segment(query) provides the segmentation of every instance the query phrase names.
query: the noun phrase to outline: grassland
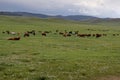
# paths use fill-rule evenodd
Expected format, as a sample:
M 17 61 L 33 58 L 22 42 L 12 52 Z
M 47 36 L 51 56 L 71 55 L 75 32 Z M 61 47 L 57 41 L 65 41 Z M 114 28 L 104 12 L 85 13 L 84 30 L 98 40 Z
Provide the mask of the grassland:
M 34 18 L 20 17 L 16 17 L 0 16 L 0 69 L 0 80 L 96 80 L 97 78 L 109 76 L 120 76 L 120 36 L 112 36 L 112 34 L 120 34 L 120 22 L 114 22 L 116 21 L 110 22 L 87 22 L 71 21 L 56 19 L 42 19 Z M 80 33 L 99 33 L 103 34 L 104 33 L 108 35 L 103 37 L 97 38 L 93 37 L 85 38 L 80 38 L 75 36 L 67 37 L 66 38 L 62 36 L 53 34 L 56 30 L 63 31 L 65 30 L 70 31 L 74 31 L 79 30 Z M 26 31 L 28 30 L 43 31 L 53 31 L 45 37 L 41 36 L 41 34 L 37 33 L 36 32 L 36 36 L 31 36 L 25 39 L 22 35 Z M 16 35 L 11 35 L 1 33 L 6 30 L 19 32 L 21 33 L 21 40 L 17 41 L 10 41 L 6 39 L 9 37 L 15 36 Z M 92 30 L 87 30 L 90 29 Z

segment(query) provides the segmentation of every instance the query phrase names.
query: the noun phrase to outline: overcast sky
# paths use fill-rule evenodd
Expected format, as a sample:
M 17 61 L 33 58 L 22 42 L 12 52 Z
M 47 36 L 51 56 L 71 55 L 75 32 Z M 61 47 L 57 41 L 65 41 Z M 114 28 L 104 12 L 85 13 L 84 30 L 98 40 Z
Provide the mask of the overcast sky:
M 17 12 L 21 11 L 22 12 L 26 12 L 39 13 L 53 15 L 88 15 L 100 17 L 105 17 L 120 18 L 120 0 L 0 0 L 0 11 L 13 11 Z

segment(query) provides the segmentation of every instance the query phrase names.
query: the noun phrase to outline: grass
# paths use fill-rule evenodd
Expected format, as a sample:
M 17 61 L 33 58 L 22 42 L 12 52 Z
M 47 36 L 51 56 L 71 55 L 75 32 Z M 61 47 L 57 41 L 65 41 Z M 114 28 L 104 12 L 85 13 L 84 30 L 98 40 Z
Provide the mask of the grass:
M 0 80 L 92 80 L 96 77 L 113 76 L 120 76 L 120 41 L 120 36 L 112 36 L 113 33 L 117 33 L 120 34 L 120 30 L 119 23 L 113 22 L 114 23 L 104 22 L 98 23 L 80 22 L 70 21 L 55 19 L 40 19 L 36 18 L 18 17 L 0 16 L 0 69 Z M 52 31 L 52 33 L 51 33 L 45 37 L 41 36 L 41 34 L 37 32 L 35 36 L 31 36 L 27 38 L 22 37 L 21 40 L 17 41 L 8 41 L 7 38 L 15 35 L 12 35 L 2 34 L 2 31 L 6 31 L 7 30 L 19 32 L 21 33 L 21 36 L 23 36 L 23 33 L 28 30 L 45 31 Z M 63 31 L 65 30 L 70 31 L 74 31 L 79 30 L 79 33 L 105 33 L 109 36 L 97 38 L 92 37 L 88 38 L 80 38 L 75 36 L 67 37 L 66 38 L 59 35 L 52 34 L 56 31 L 55 30 Z M 103 30 L 107 30 L 108 31 L 103 31 Z M 90 30 L 87 29 L 92 29 Z

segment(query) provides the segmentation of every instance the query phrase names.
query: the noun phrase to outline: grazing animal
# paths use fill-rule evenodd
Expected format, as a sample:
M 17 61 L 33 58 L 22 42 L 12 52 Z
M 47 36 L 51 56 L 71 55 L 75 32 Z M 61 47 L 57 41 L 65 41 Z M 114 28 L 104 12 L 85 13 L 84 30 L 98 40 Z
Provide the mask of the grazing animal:
M 4 34 L 6 32 L 3 31 L 2 33 Z
M 42 36 L 46 36 L 46 35 L 45 31 L 43 34 L 42 32 Z
M 72 31 L 69 31 L 69 34 L 72 34 Z
M 101 34 L 96 34 L 96 38 L 98 38 L 102 36 Z
M 78 37 L 85 37 L 87 35 L 83 34 L 77 34 Z
M 24 35 L 24 37 L 29 37 L 30 36 L 28 32 L 25 32 Z
M 12 38 L 8 38 L 8 40 L 20 40 L 20 37 L 10 37 Z
M 56 30 L 56 32 L 59 32 L 59 30 Z
M 88 37 L 90 37 L 92 35 L 90 34 L 84 34 Z
M 10 31 L 7 30 L 6 33 L 9 34 L 10 34 Z
M 75 31 L 74 33 L 76 34 L 74 35 L 78 35 L 79 31 Z
M 60 36 L 61 35 L 65 34 L 63 32 L 59 32 Z
M 32 31 L 27 31 L 27 33 L 32 34 L 35 36 L 36 34 L 35 30 L 30 30 Z
M 62 35 L 65 37 L 67 37 L 67 34 L 65 33 Z
M 77 34 L 77 36 L 82 37 L 90 37 L 92 35 L 90 34 Z
M 70 37 L 71 35 L 72 34 L 68 33 L 67 36 Z
M 10 34 L 15 35 L 17 33 L 15 32 L 10 32 Z

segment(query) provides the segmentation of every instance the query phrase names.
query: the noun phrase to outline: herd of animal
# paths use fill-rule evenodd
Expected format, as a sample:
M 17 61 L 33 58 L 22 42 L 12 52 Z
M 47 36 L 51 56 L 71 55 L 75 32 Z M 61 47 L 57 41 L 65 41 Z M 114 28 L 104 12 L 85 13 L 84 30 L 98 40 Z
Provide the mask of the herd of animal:
M 91 34 L 81 33 L 78 31 L 66 31 L 68 30 L 61 31 L 57 30 L 53 32 L 51 31 L 38 31 L 32 30 L 24 32 L 25 33 L 14 32 L 8 30 L 4 31 L 1 33 L 11 35 L 15 35 L 18 37 L 11 37 L 6 40 L 20 40 L 23 35 L 23 37 L 30 37 L 31 35 L 35 36 L 39 34 L 41 34 L 43 36 L 47 36 L 48 34 L 61 35 L 61 36 L 66 37 L 75 36 L 84 38 L 87 37 L 93 37 L 98 38 L 103 36 L 107 36 L 107 34 L 102 33 L 104 34 L 98 33 L 93 34 L 89 33 Z M 111 34 L 114 36 L 119 36 L 119 34 Z M 90 30 L 89 28 L 88 30 Z M 22 36 L 21 36 L 21 35 L 22 35 Z

